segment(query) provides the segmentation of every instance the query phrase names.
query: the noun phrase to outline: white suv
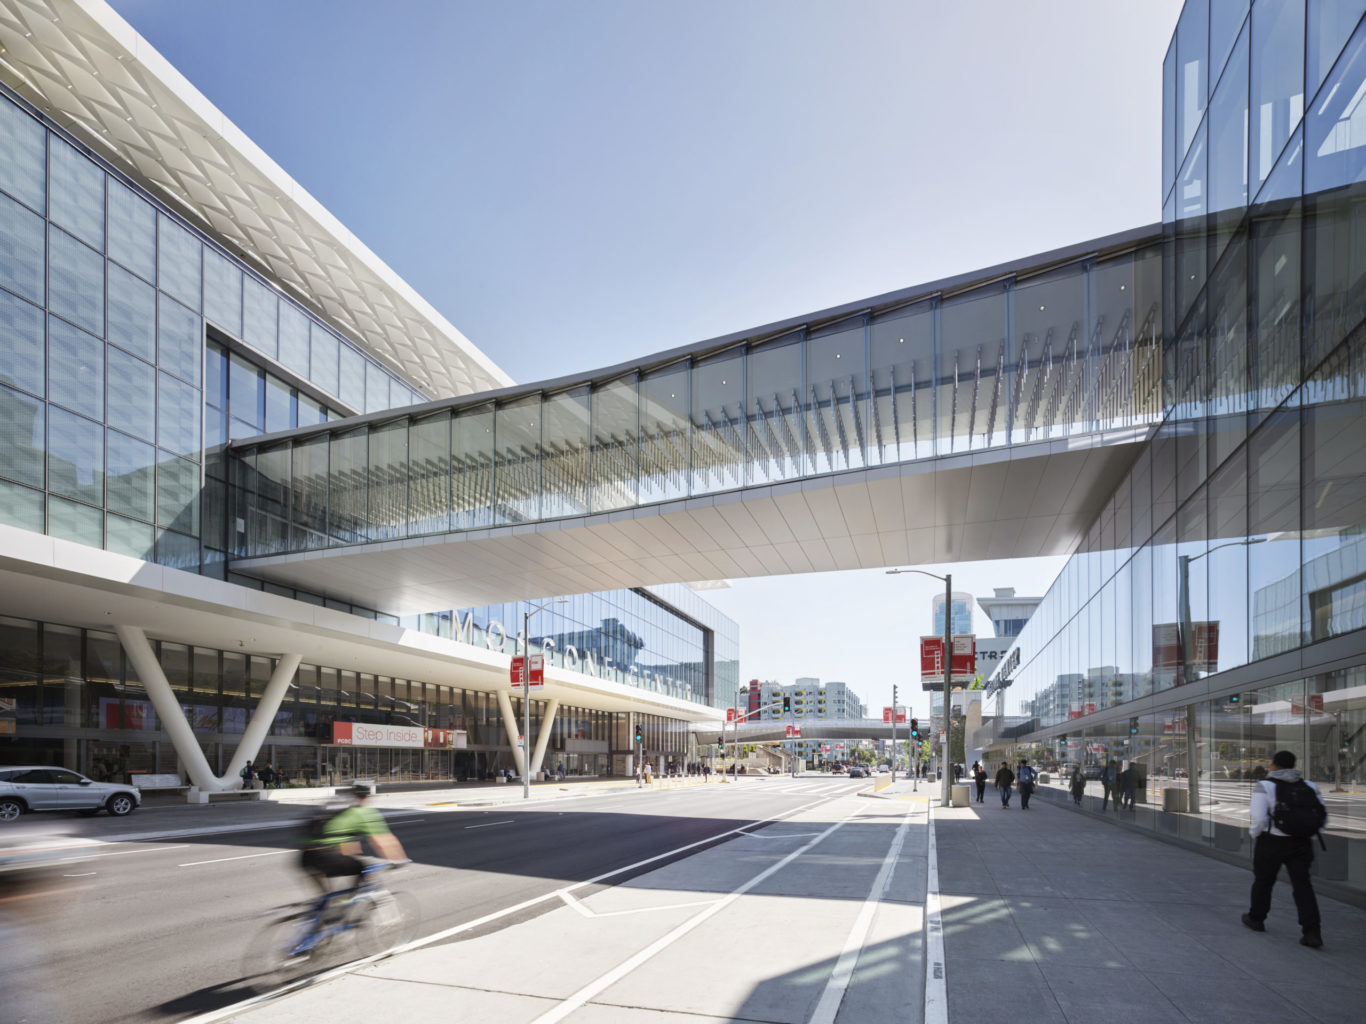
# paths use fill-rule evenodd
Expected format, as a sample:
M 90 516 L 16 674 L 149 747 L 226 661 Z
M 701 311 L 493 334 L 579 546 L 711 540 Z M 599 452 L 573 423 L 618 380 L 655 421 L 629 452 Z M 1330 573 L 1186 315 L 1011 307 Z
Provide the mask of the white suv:
M 93 815 L 102 809 L 117 817 L 129 814 L 140 805 L 141 794 L 134 786 L 97 782 L 66 768 L 47 766 L 0 766 L 0 822 L 12 822 L 26 812 L 71 810 Z

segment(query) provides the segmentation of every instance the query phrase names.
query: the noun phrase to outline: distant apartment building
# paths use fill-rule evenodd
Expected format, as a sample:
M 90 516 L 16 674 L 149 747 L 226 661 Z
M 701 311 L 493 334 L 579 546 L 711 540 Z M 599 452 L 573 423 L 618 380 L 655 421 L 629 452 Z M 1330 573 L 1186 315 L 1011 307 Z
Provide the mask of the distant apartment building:
M 773 681 L 751 680 L 747 707 L 751 713 L 758 712 L 758 719 L 786 721 L 796 726 L 809 721 L 825 719 L 860 719 L 866 717 L 866 707 L 848 684 L 840 681 L 823 682 L 817 677 L 799 677 L 792 685 L 783 685 Z M 793 741 L 789 748 L 795 755 L 808 761 L 833 759 L 837 751 L 833 749 L 835 743 L 844 743 L 846 754 L 853 746 L 853 740 L 824 741 L 803 739 Z M 821 751 L 822 741 L 833 748 L 827 755 Z

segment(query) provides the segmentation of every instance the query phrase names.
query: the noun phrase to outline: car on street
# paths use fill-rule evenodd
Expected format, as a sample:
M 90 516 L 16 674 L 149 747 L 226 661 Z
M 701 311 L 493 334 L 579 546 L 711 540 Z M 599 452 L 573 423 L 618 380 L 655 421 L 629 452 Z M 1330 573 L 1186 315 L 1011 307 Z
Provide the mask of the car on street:
M 1104 765 L 1097 763 L 1083 765 L 1082 770 L 1083 777 L 1088 780 L 1099 780 L 1104 770 Z
M 97 782 L 69 769 L 39 765 L 0 767 L 0 823 L 15 821 L 25 813 L 51 811 L 76 811 L 89 815 L 104 810 L 115 816 L 127 815 L 140 805 L 141 794 L 135 787 L 123 784 Z
M 865 778 L 869 777 L 869 772 L 867 768 L 861 765 L 853 765 L 848 770 L 848 774 L 849 778 Z

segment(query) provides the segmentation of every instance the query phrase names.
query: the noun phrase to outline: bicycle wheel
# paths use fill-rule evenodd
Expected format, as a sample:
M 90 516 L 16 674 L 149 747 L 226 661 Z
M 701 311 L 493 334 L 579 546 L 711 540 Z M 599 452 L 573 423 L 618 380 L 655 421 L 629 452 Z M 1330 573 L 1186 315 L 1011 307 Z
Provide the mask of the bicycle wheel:
M 369 897 L 363 907 L 357 907 L 355 926 L 356 952 L 361 956 L 370 956 L 385 952 L 411 940 L 415 934 L 419 921 L 418 901 L 407 892 L 380 890 Z
M 297 951 L 313 928 L 313 911 L 296 912 L 271 921 L 255 937 L 246 952 L 243 962 L 244 979 L 259 991 L 268 991 L 296 980 L 316 970 L 318 959 L 326 943 L 319 943 L 302 952 Z

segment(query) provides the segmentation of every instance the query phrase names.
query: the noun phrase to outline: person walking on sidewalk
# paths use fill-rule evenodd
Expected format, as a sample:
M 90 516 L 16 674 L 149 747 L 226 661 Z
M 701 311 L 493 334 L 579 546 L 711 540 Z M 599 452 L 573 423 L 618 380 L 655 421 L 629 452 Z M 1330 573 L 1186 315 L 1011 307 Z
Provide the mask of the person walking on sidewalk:
M 974 767 L 974 779 L 976 786 L 976 802 L 983 803 L 988 777 L 985 767 L 980 763 L 976 763 Z
M 1034 790 L 1035 780 L 1035 772 L 1025 759 L 1021 757 L 1017 771 L 1018 789 L 1021 800 L 1021 809 L 1029 809 L 1029 800 Z
M 1272 892 L 1280 867 L 1284 865 L 1290 880 L 1302 935 L 1299 943 L 1310 948 L 1322 947 L 1320 912 L 1310 878 L 1310 868 L 1314 855 L 1312 839 L 1319 835 L 1328 817 L 1319 789 L 1296 769 L 1296 755 L 1287 749 L 1275 753 L 1266 779 L 1255 783 L 1251 794 L 1249 831 L 1254 840 L 1253 867 L 1254 874 L 1249 911 L 1241 916 L 1242 923 L 1253 931 L 1265 931 L 1264 921 L 1270 910 Z
M 1106 810 L 1109 803 L 1112 799 L 1116 813 L 1119 809 L 1118 772 L 1116 763 L 1112 758 L 1107 763 L 1100 776 L 1103 788 L 1102 812 Z
M 1081 769 L 1080 765 L 1075 765 L 1073 770 L 1070 782 L 1070 789 L 1072 797 L 1076 806 L 1080 808 L 1085 790 L 1086 781 Z
M 1001 808 L 1008 808 L 1011 795 L 1011 787 L 1015 780 L 1015 776 L 1006 761 L 1002 761 L 1001 766 L 995 776 L 995 784 L 1001 799 Z
M 1118 775 L 1118 784 L 1121 806 L 1128 810 L 1133 810 L 1135 806 L 1137 774 L 1133 763 L 1131 760 Z

